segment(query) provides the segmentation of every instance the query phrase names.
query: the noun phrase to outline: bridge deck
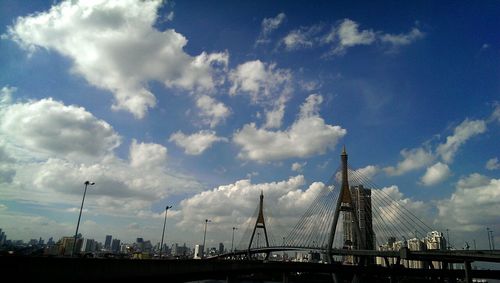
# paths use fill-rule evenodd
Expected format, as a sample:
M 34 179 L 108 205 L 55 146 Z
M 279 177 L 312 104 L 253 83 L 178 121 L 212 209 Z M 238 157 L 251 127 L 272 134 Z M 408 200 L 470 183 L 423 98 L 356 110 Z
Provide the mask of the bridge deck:
M 350 277 L 354 274 L 361 274 L 365 276 L 377 278 L 392 276 L 425 278 L 451 276 L 457 278 L 464 278 L 464 270 L 440 270 L 406 269 L 399 266 L 389 268 L 377 266 L 362 267 L 331 264 L 292 262 L 273 262 L 234 260 L 146 260 L 112 259 L 55 258 L 31 257 L 0 257 L 0 264 L 3 270 L 3 275 L 14 279 L 8 282 L 30 282 L 34 281 L 67 282 L 95 282 L 115 280 L 122 280 L 122 281 L 163 279 L 169 282 L 181 282 L 208 279 L 225 279 L 229 276 L 237 276 L 243 274 L 264 273 L 273 274 L 297 272 L 318 273 L 333 273 L 340 274 L 344 277 Z M 475 278 L 495 278 L 500 279 L 500 270 L 473 270 L 471 275 Z

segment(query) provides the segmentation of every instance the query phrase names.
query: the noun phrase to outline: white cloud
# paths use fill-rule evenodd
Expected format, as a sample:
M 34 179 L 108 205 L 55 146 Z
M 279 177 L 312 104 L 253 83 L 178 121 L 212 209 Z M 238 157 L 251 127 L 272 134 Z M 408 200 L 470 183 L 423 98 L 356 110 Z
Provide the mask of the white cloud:
M 14 94 L 17 90 L 17 88 L 15 87 L 9 87 L 8 85 L 3 87 L 2 88 L 0 91 L 0 105 L 6 104 L 10 104 L 12 101 L 12 94 Z
M 369 180 L 373 178 L 379 171 L 379 168 L 373 165 L 368 165 L 368 166 L 355 170 L 357 174 L 358 174 Z
M 394 49 L 401 46 L 408 45 L 424 37 L 425 33 L 420 30 L 416 27 L 413 27 L 410 32 L 406 33 L 394 34 L 385 33 L 381 31 L 375 31 L 371 29 L 360 29 L 358 23 L 350 19 L 344 19 L 344 20 L 333 26 L 330 31 L 317 40 L 322 44 L 331 46 L 331 51 L 325 55 L 343 55 L 349 48 L 360 45 L 370 45 L 378 43 L 382 43 L 389 44 L 392 49 Z
M 437 184 L 447 179 L 451 174 L 451 172 L 447 164 L 444 164 L 440 162 L 437 162 L 437 163 L 427 168 L 426 172 L 423 177 L 422 175 L 421 182 L 422 184 L 426 186 L 432 186 Z
M 202 95 L 197 98 L 196 105 L 202 111 L 198 114 L 203 118 L 203 122 L 213 128 L 226 119 L 231 113 L 230 109 L 223 104 L 222 102 L 218 102 L 213 98 L 207 95 Z
M 500 169 L 500 163 L 498 162 L 498 158 L 495 157 L 488 160 L 485 166 L 485 168 L 489 170 L 493 170 Z
M 359 24 L 349 19 L 345 19 L 337 26 L 335 33 L 338 39 L 337 45 L 333 51 L 334 54 L 340 54 L 344 53 L 346 49 L 358 45 L 369 45 L 376 41 L 376 33 L 372 30 L 359 30 Z
M 400 154 L 404 157 L 404 160 L 399 162 L 395 167 L 392 166 L 386 167 L 383 169 L 388 175 L 393 176 L 398 176 L 414 170 L 419 169 L 428 165 L 435 160 L 431 152 L 423 148 L 416 148 L 409 150 L 405 149 L 401 150 Z
M 266 122 L 264 126 L 264 128 L 268 129 L 275 128 L 280 128 L 282 123 L 283 118 L 284 116 L 285 108 L 284 104 L 280 104 L 278 107 L 270 111 L 266 111 Z
M 495 108 L 490 117 L 489 122 L 494 121 L 500 122 L 500 102 L 499 104 L 498 102 L 494 104 Z
M 286 35 L 280 42 L 285 46 L 285 49 L 290 51 L 292 50 L 296 50 L 310 48 L 318 42 L 317 35 L 321 30 L 321 25 L 315 25 L 308 27 L 302 27 L 298 29 L 293 30 Z
M 4 105 L 0 109 L 0 135 L 11 144 L 9 150 L 13 153 L 23 154 L 17 149 L 21 148 L 30 151 L 29 155 L 33 157 L 37 155 L 82 160 L 91 160 L 108 155 L 120 144 L 120 137 L 107 122 L 98 119 L 81 107 L 64 105 L 60 102 L 49 99 Z
M 269 40 L 269 35 L 275 30 L 283 23 L 287 16 L 283 13 L 279 13 L 276 17 L 272 18 L 264 18 L 261 24 L 262 29 L 256 42 L 256 44 L 260 44 L 267 43 L 271 40 Z
M 217 226 L 217 230 L 210 233 L 219 233 L 222 238 L 234 225 L 239 225 L 239 229 L 243 230 L 250 225 L 251 218 L 259 203 L 259 197 L 262 191 L 264 195 L 264 212 L 266 217 L 268 227 L 271 233 L 284 232 L 297 221 L 320 191 L 324 188 L 324 184 L 319 182 L 313 183 L 307 188 L 303 189 L 305 182 L 303 175 L 299 175 L 282 181 L 256 184 L 251 183 L 249 179 L 236 181 L 235 183 L 221 186 L 195 195 L 181 202 L 181 217 L 178 226 L 202 231 L 205 218 L 211 219 Z
M 390 34 L 383 34 L 380 38 L 381 41 L 385 43 L 389 43 L 396 47 L 399 46 L 409 45 L 415 41 L 420 39 L 424 37 L 426 33 L 424 33 L 417 28 L 415 27 L 409 32 L 396 35 Z
M 80 200 L 84 181 L 88 179 L 97 183 L 88 192 L 89 196 L 85 206 L 95 213 L 135 217 L 142 212 L 151 210 L 152 203 L 169 195 L 197 191 L 201 185 L 191 177 L 173 171 L 167 167 L 167 149 L 161 145 L 152 143 L 141 143 L 133 140 L 130 146 L 128 161 L 115 156 L 114 149 L 120 144 L 120 137 L 108 123 L 98 119 L 81 107 L 64 105 L 51 99 L 4 105 L 0 108 L 0 176 L 2 182 L 1 199 L 35 203 L 39 205 L 58 204 L 64 206 L 75 204 Z
M 134 138 L 130 147 L 129 158 L 131 166 L 137 168 L 143 168 L 148 169 L 161 167 L 165 165 L 167 160 L 167 148 L 161 145 L 153 143 L 138 143 Z
M 238 65 L 236 69 L 231 71 L 229 75 L 229 78 L 232 83 L 230 90 L 230 95 L 235 95 L 239 93 L 245 93 L 249 95 L 253 103 L 271 103 L 279 99 L 279 97 L 288 96 L 292 90 L 292 74 L 290 70 L 276 68 L 276 64 L 268 64 L 264 63 L 259 60 L 249 61 L 242 64 Z
M 191 91 L 201 90 L 210 91 L 221 82 L 216 76 L 216 66 L 226 68 L 228 60 L 228 53 L 218 53 L 208 54 L 204 52 L 194 57 L 184 52 L 183 48 L 187 43 L 187 39 L 172 29 L 160 31 L 153 27 L 157 17 L 157 11 L 164 1 L 156 0 L 147 1 L 129 0 L 111 2 L 107 1 L 64 1 L 54 6 L 48 11 L 17 18 L 13 26 L 8 28 L 7 36 L 32 53 L 39 47 L 56 51 L 62 55 L 71 59 L 73 72 L 82 76 L 92 85 L 111 91 L 116 99 L 112 109 L 128 110 L 138 118 L 143 118 L 148 109 L 156 105 L 156 98 L 147 87 L 147 82 L 151 80 L 162 81 L 167 87 L 175 87 Z
M 437 205 L 439 211 L 439 215 L 437 222 L 460 231 L 477 231 L 483 229 L 487 226 L 491 226 L 498 225 L 498 211 L 500 211 L 500 179 L 494 179 L 475 173 L 460 180 L 457 184 L 455 191 L 450 198 L 439 201 Z
M 460 146 L 462 146 L 468 140 L 473 137 L 486 131 L 486 122 L 482 120 L 471 120 L 466 119 L 459 125 L 454 129 L 453 135 L 447 137 L 446 142 L 447 143 L 441 144 L 437 147 L 436 152 L 440 155 L 444 162 L 451 163 Z
M 317 112 L 319 105 L 322 101 L 322 97 L 318 95 L 310 95 L 302 106 L 297 120 L 285 131 L 269 131 L 265 129 L 258 129 L 254 123 L 248 124 L 234 134 L 233 142 L 242 147 L 238 157 L 243 159 L 259 161 L 260 162 L 281 160 L 293 157 L 306 157 L 324 153 L 326 150 L 334 148 L 340 138 L 346 134 L 346 130 L 338 126 L 327 125 Z
M 308 162 L 301 162 L 303 163 L 295 162 L 294 162 L 291 167 L 291 170 L 297 172 L 302 172 L 303 168 L 307 163 Z
M 216 142 L 227 141 L 227 139 L 222 137 L 218 137 L 214 131 L 201 130 L 197 133 L 190 135 L 186 135 L 180 131 L 177 132 L 171 135 L 169 141 L 175 142 L 177 146 L 184 148 L 185 153 L 191 155 L 199 155 L 212 146 L 212 144 Z

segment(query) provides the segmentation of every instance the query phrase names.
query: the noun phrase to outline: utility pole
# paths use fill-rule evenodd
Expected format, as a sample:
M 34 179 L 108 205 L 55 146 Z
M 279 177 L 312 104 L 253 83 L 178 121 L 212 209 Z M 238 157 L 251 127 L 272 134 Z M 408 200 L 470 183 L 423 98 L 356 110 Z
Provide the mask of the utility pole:
M 234 244 L 234 234 L 236 229 L 237 231 L 237 228 L 236 227 L 232 227 L 232 241 L 231 248 L 231 252 L 234 252 L 233 246 Z
M 168 206 L 168 204 L 165 209 L 165 215 L 163 229 L 161 241 L 160 252 L 160 259 L 162 258 L 163 244 L 165 229 L 166 224 L 167 214 L 169 208 L 172 208 L 172 206 Z
M 489 227 L 486 228 L 487 232 L 489 246 L 489 250 L 492 250 L 491 240 L 490 235 L 490 231 Z

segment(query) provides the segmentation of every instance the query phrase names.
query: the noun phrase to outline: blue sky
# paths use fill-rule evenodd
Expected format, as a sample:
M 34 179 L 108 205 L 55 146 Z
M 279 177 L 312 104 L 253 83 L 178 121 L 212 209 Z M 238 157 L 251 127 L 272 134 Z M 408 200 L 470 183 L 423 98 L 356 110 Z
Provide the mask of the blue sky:
M 485 226 L 499 231 L 497 212 L 500 208 L 500 152 L 498 147 L 500 122 L 500 43 L 497 20 L 500 8 L 493 0 L 479 3 L 421 1 L 411 4 L 391 1 L 379 3 L 315 1 L 314 5 L 303 1 L 256 1 L 252 2 L 214 1 L 120 1 L 116 2 L 0 1 L 0 86 L 2 93 L 0 108 L 0 226 L 13 238 L 59 237 L 73 234 L 85 179 L 97 182 L 89 192 L 80 230 L 84 236 L 103 240 L 107 233 L 129 242 L 138 237 L 159 241 L 164 205 L 174 205 L 169 212 L 169 241 L 199 243 L 205 218 L 214 219 L 211 241 L 229 243 L 233 225 L 244 227 L 255 208 L 260 190 L 264 190 L 285 227 L 298 217 L 337 168 L 342 145 L 347 145 L 351 166 L 362 170 L 382 188 L 396 187 L 395 196 L 412 205 L 438 229 L 450 228 L 459 242 L 476 238 L 484 245 Z

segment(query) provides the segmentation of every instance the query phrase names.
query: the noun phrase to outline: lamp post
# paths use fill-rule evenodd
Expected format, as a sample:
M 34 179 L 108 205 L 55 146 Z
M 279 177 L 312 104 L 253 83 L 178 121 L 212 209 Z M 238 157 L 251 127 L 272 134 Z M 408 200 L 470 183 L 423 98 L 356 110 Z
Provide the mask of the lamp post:
M 231 252 L 234 252 L 233 246 L 234 244 L 234 234 L 236 229 L 237 231 L 237 228 L 236 227 L 232 227 L 232 241 L 231 248 Z
M 204 234 L 203 243 L 202 258 L 204 258 L 205 243 L 206 237 L 207 223 L 212 221 L 208 219 L 205 219 L 205 225 Z
M 492 250 L 491 241 L 490 235 L 490 231 L 489 227 L 486 228 L 487 232 L 488 239 L 489 245 L 489 250 Z
M 446 231 L 447 235 L 447 240 L 446 238 L 447 242 L 447 248 L 445 249 L 449 250 L 451 248 L 451 244 L 449 236 L 449 230 L 447 227 Z
M 490 235 L 491 241 L 491 249 L 494 250 L 495 250 L 494 238 L 493 234 L 493 230 L 490 229 L 489 232 L 491 236 Z
M 72 257 L 75 253 L 76 247 L 77 246 L 76 243 L 79 227 L 82 211 L 86 193 L 88 184 L 89 185 L 95 185 L 95 183 L 94 182 L 86 181 L 84 183 L 85 187 L 82 201 L 78 220 L 75 234 L 74 238 L 73 247 L 71 255 Z
M 165 215 L 163 229 L 161 241 L 160 252 L 160 260 L 162 257 L 163 243 L 165 230 L 167 215 L 168 209 L 171 208 L 172 208 L 172 206 L 168 206 L 168 204 L 165 209 Z

